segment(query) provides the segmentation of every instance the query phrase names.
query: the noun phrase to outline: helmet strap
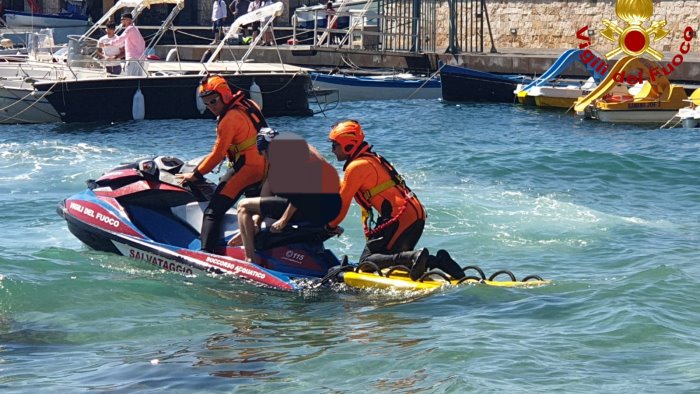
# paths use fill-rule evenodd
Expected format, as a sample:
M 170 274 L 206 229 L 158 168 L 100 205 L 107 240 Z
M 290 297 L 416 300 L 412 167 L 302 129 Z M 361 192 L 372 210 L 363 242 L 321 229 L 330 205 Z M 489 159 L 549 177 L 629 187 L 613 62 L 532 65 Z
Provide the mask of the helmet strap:
M 372 147 L 372 146 L 367 143 L 366 141 L 362 141 L 355 149 L 353 153 L 349 156 L 344 165 L 343 170 L 345 170 L 348 165 L 355 159 L 361 155 L 371 151 Z

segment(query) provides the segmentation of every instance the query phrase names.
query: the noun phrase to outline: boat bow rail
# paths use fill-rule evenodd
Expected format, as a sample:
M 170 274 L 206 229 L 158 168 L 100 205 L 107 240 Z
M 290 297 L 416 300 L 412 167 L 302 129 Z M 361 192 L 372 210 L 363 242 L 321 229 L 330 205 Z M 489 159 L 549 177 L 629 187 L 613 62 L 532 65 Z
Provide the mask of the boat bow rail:
M 284 4 L 281 2 L 276 2 L 272 4 L 258 9 L 252 12 L 247 13 L 234 21 L 227 31 L 225 36 L 211 55 L 206 64 L 208 66 L 215 62 L 224 46 L 228 41 L 228 39 L 238 35 L 238 31 L 240 27 L 261 20 L 266 20 L 265 24 L 261 27 L 260 32 L 250 46 L 238 64 L 243 64 L 248 58 L 253 49 L 257 46 L 262 37 L 264 32 L 269 29 L 274 19 L 279 16 L 284 12 Z

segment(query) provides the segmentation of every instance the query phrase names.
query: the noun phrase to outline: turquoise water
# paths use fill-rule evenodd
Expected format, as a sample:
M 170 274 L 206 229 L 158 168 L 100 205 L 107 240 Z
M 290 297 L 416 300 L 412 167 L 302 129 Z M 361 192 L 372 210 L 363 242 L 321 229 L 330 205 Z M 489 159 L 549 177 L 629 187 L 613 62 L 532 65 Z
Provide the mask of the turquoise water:
M 0 391 L 5 392 L 257 392 L 332 393 L 379 392 L 692 392 L 700 387 L 700 347 L 697 337 L 700 326 L 700 155 L 700 132 L 584 122 L 557 112 L 540 112 L 509 105 L 448 105 L 435 101 L 405 102 L 345 103 L 326 117 L 271 119 L 273 127 L 300 133 L 332 159 L 325 137 L 331 124 L 345 117 L 361 120 L 374 147 L 396 165 L 429 210 L 429 223 L 420 245 L 448 249 L 463 264 L 478 264 L 488 273 L 507 267 L 519 277 L 535 273 L 554 281 L 553 285 L 525 290 L 467 286 L 442 290 L 432 294 L 365 292 L 331 289 L 302 293 L 284 293 L 256 287 L 227 278 L 188 278 L 114 255 L 87 250 L 68 231 L 54 209 L 60 200 L 85 188 L 85 182 L 122 162 L 158 153 L 190 158 L 206 153 L 213 142 L 214 121 L 147 121 L 115 124 L 0 126 Z M 327 243 L 337 253 L 357 258 L 363 246 L 358 210 L 354 208 L 345 223 L 346 235 Z

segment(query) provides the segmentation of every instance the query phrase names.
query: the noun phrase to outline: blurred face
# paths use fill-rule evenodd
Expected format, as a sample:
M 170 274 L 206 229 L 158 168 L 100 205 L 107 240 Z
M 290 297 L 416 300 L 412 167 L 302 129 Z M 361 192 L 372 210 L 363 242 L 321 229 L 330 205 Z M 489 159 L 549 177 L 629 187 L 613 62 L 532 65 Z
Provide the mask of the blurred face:
M 341 145 L 334 141 L 331 141 L 331 149 L 338 161 L 346 161 L 349 156 L 348 154 L 344 152 Z
M 225 106 L 219 94 L 212 94 L 214 95 L 209 95 L 201 98 L 206 106 L 214 115 L 219 116 L 223 111 Z
M 106 32 L 109 37 L 112 37 L 115 33 L 115 29 L 113 28 L 108 28 L 107 27 Z
M 131 25 L 132 23 L 132 19 L 128 18 L 121 18 L 121 22 L 124 27 L 127 27 Z

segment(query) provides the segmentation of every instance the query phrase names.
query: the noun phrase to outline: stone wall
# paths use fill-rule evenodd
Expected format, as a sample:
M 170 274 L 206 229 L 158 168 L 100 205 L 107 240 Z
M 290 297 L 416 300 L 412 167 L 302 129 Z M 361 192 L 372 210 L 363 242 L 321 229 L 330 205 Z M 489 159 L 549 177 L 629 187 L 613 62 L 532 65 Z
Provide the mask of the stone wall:
M 497 49 L 515 49 L 519 48 L 550 49 L 572 48 L 578 45 L 580 41 L 576 37 L 576 31 L 586 26 L 593 31 L 592 43 L 599 52 L 606 52 L 618 45 L 604 39 L 599 33 L 604 29 L 602 19 L 614 20 L 624 27 L 625 23 L 615 15 L 615 0 L 486 0 L 488 12 L 495 43 Z M 654 12 L 651 21 L 666 20 L 670 34 L 659 42 L 651 44 L 653 48 L 663 52 L 675 52 L 682 39 L 683 32 L 686 26 L 690 26 L 700 31 L 700 0 L 653 0 Z M 444 52 L 448 45 L 449 25 L 448 0 L 438 0 L 436 24 L 436 48 L 438 53 Z M 197 23 L 203 27 L 211 24 L 210 19 L 213 0 L 187 0 L 185 7 L 197 7 Z M 321 0 L 281 0 L 286 6 L 285 12 L 275 24 L 279 26 L 289 26 L 289 9 L 305 4 L 321 3 Z M 45 12 L 56 12 L 60 11 L 61 0 L 40 0 Z M 489 33 L 484 26 L 484 49 L 487 53 L 490 49 Z M 102 0 L 105 10 L 114 3 L 110 0 Z M 515 29 L 515 34 L 511 34 L 511 29 Z M 227 4 L 232 0 L 225 0 Z
M 599 52 L 605 52 L 617 46 L 598 34 L 604 29 L 602 19 L 615 20 L 623 28 L 627 25 L 615 15 L 615 0 L 486 0 L 487 7 L 497 49 L 520 48 L 529 48 L 546 49 L 569 48 L 576 46 L 581 42 L 576 37 L 576 31 L 586 26 L 593 31 L 592 43 Z M 682 40 L 683 32 L 686 26 L 690 26 L 697 31 L 699 28 L 700 0 L 653 0 L 654 12 L 649 21 L 666 20 L 669 34 L 657 43 L 653 43 L 652 47 L 660 51 L 675 51 Z M 438 8 L 440 14 L 437 40 L 438 48 L 447 47 L 448 37 L 447 23 L 448 23 L 446 0 L 445 5 Z M 485 52 L 491 48 L 487 30 L 485 36 Z M 511 29 L 516 29 L 516 33 L 511 35 Z M 648 26 L 648 22 L 642 26 Z

